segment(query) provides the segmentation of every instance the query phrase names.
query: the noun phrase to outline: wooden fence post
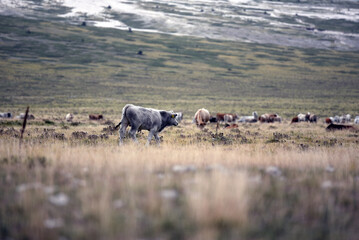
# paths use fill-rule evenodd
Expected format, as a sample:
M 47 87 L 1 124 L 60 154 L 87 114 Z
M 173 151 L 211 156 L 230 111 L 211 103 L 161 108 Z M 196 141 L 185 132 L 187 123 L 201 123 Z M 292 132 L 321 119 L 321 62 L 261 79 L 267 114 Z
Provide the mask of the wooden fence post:
M 19 144 L 20 146 L 21 149 L 22 139 L 23 141 L 23 136 L 26 126 L 28 115 L 29 109 L 29 105 L 26 110 L 24 119 L 21 131 L 20 140 Z

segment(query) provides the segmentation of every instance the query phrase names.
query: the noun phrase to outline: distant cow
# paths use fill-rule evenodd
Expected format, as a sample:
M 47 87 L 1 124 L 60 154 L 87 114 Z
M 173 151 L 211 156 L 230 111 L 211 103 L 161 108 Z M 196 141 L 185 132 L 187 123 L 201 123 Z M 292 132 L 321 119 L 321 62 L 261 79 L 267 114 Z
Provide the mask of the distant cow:
M 335 124 L 331 123 L 331 124 L 327 126 L 326 130 L 328 131 L 343 130 L 357 130 L 351 125 Z
M 227 114 L 225 114 L 224 117 L 224 122 L 227 123 L 233 122 L 233 115 Z
M 3 113 L 0 113 L 0 118 L 12 118 L 13 117 L 12 114 L 13 113 L 7 112 Z
M 356 124 L 359 124 L 359 116 L 356 116 L 354 120 L 355 125 Z
M 317 123 L 317 116 L 314 114 L 312 114 L 308 112 L 308 114 L 306 116 L 306 121 L 308 121 L 312 123 Z
M 293 123 L 295 123 L 299 122 L 299 117 L 297 116 L 293 118 L 292 117 L 291 124 Z
M 325 121 L 325 123 L 329 124 L 333 123 L 331 119 L 332 118 L 326 118 Z
M 305 121 L 306 121 L 308 114 L 299 113 L 297 116 L 298 118 L 298 122 Z
M 329 119 L 330 119 L 332 123 L 340 123 L 340 117 L 337 115 L 333 117 L 329 117 Z
M 100 120 L 104 119 L 104 118 L 102 114 L 90 114 L 89 117 L 90 120 Z
M 193 122 L 197 124 L 196 125 L 200 128 L 203 128 L 207 123 L 209 121 L 210 117 L 209 111 L 203 108 L 198 110 L 197 111 L 194 116 Z
M 27 120 L 34 120 L 35 118 L 33 114 L 28 114 L 27 116 Z M 18 119 L 24 119 L 25 117 L 25 113 L 20 113 L 21 114 L 16 117 Z
M 279 115 L 275 114 L 271 114 L 265 113 L 267 114 L 264 114 L 259 117 L 259 121 L 262 123 L 271 123 L 276 121 L 281 122 L 282 120 L 282 119 Z
M 332 123 L 347 123 L 351 121 L 351 115 L 349 114 L 345 114 L 347 115 L 341 115 L 343 116 L 336 115 L 333 117 L 329 117 L 329 119 L 330 119 Z
M 134 142 L 137 142 L 136 132 L 142 130 L 148 130 L 149 132 L 146 145 L 149 145 L 154 135 L 157 144 L 159 144 L 160 140 L 158 133 L 162 131 L 165 127 L 170 126 L 177 126 L 178 124 L 177 119 L 176 121 L 177 114 L 169 111 L 159 110 L 137 106 L 131 104 L 127 104 L 122 111 L 122 117 L 121 122 L 114 128 L 117 128 L 121 125 L 119 132 L 119 145 L 123 145 L 123 139 L 126 133 L 126 129 L 129 125 L 131 128 L 129 134 L 132 138 Z
M 282 117 L 278 115 L 277 116 L 273 118 L 273 122 L 277 122 L 281 123 L 282 121 Z
M 73 120 L 74 116 L 72 113 L 68 113 L 65 118 L 67 122 L 71 122 Z
M 311 113 L 309 112 L 306 114 L 300 113 L 297 115 L 298 119 L 298 122 L 306 121 L 308 122 L 311 115 Z
M 242 122 L 253 123 L 258 121 L 258 115 L 256 111 L 252 113 L 252 116 L 243 116 L 239 118 L 238 122 Z
M 226 119 L 227 118 L 228 120 L 230 115 L 232 117 L 232 121 L 236 121 L 238 117 L 237 114 L 227 113 L 217 113 L 216 116 L 217 121 L 220 122 L 225 122 L 225 116 L 227 115 Z
M 345 114 L 347 115 L 343 115 L 339 117 L 339 122 L 342 123 L 349 123 L 351 120 L 351 115 L 349 114 Z
M 307 122 L 313 122 L 311 123 L 315 122 L 316 124 L 317 120 L 317 116 L 315 114 L 311 114 L 309 111 L 307 114 L 299 113 L 296 117 L 292 118 L 291 123 L 291 124 L 293 123 L 306 121 Z

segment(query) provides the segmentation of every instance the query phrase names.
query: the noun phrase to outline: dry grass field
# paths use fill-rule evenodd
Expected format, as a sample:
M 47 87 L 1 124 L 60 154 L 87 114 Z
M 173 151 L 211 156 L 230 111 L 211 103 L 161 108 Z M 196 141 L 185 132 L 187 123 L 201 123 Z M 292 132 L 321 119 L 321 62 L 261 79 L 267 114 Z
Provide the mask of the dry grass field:
M 25 133 L 23 144 L 19 146 L 19 126 L 6 126 L 4 120 L 0 129 L 0 213 L 1 239 L 357 239 L 359 220 L 358 204 L 359 164 L 358 131 L 325 132 L 325 125 L 304 123 L 291 125 L 287 122 L 272 124 L 242 124 L 238 129 L 226 130 L 220 127 L 216 133 L 216 125 L 208 125 L 204 131 L 199 130 L 187 119 L 177 127 L 173 127 L 163 130 L 161 145 L 144 146 L 147 131 L 138 134 L 140 145 L 135 145 L 129 141 L 122 147 L 117 146 L 118 133 L 112 131 L 108 122 L 90 122 L 82 121 L 80 125 L 54 121 L 52 125 L 41 125 L 35 121 L 30 121 Z

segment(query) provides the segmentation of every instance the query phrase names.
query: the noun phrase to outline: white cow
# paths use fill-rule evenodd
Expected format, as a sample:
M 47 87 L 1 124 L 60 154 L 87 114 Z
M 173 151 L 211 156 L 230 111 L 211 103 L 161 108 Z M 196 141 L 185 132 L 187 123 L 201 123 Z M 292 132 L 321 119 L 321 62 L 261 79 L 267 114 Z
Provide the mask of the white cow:
M 24 119 L 25 117 L 25 113 L 20 113 L 17 117 L 16 115 L 16 119 Z M 33 114 L 28 114 L 27 119 L 30 120 L 34 120 L 35 118 Z
M 334 115 L 336 116 L 329 118 L 331 119 L 333 123 L 340 123 L 340 117 L 338 115 Z
M 233 122 L 233 115 L 227 114 L 225 114 L 224 117 L 224 122 L 227 123 Z
M 300 114 L 297 115 L 298 119 L 299 122 L 304 121 L 306 121 L 306 118 L 307 114 L 298 113 Z
M 71 113 L 68 113 L 66 116 L 66 121 L 68 122 L 72 122 L 72 121 L 74 117 L 75 116 Z
M 356 124 L 359 124 L 359 116 L 356 116 L 354 120 L 355 125 Z
M 252 113 L 252 116 L 245 116 L 239 117 L 241 118 L 237 121 L 240 122 L 244 122 L 253 123 L 258 121 L 258 115 L 256 111 Z
M 0 113 L 0 118 L 12 118 L 12 113 L 8 112 L 4 112 L 6 113 Z
M 333 117 L 329 117 L 329 118 L 332 122 L 333 123 L 346 123 L 351 121 L 351 115 L 349 114 L 345 114 L 347 115 L 341 115 L 343 116 L 336 115 Z
M 339 117 L 339 122 L 342 123 L 349 123 L 351 120 L 351 115 L 349 114 L 345 114 L 347 115 L 343 115 Z

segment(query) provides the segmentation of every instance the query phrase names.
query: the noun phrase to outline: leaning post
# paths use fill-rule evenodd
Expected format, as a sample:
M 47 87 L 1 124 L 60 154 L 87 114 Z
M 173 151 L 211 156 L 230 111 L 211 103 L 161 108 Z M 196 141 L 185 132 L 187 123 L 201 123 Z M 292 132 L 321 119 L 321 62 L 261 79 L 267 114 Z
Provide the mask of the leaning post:
M 24 118 L 22 127 L 21 132 L 19 144 L 19 145 L 21 149 L 22 139 L 23 141 L 23 136 L 26 126 L 28 115 L 29 110 L 29 106 L 27 106 L 27 107 Z

